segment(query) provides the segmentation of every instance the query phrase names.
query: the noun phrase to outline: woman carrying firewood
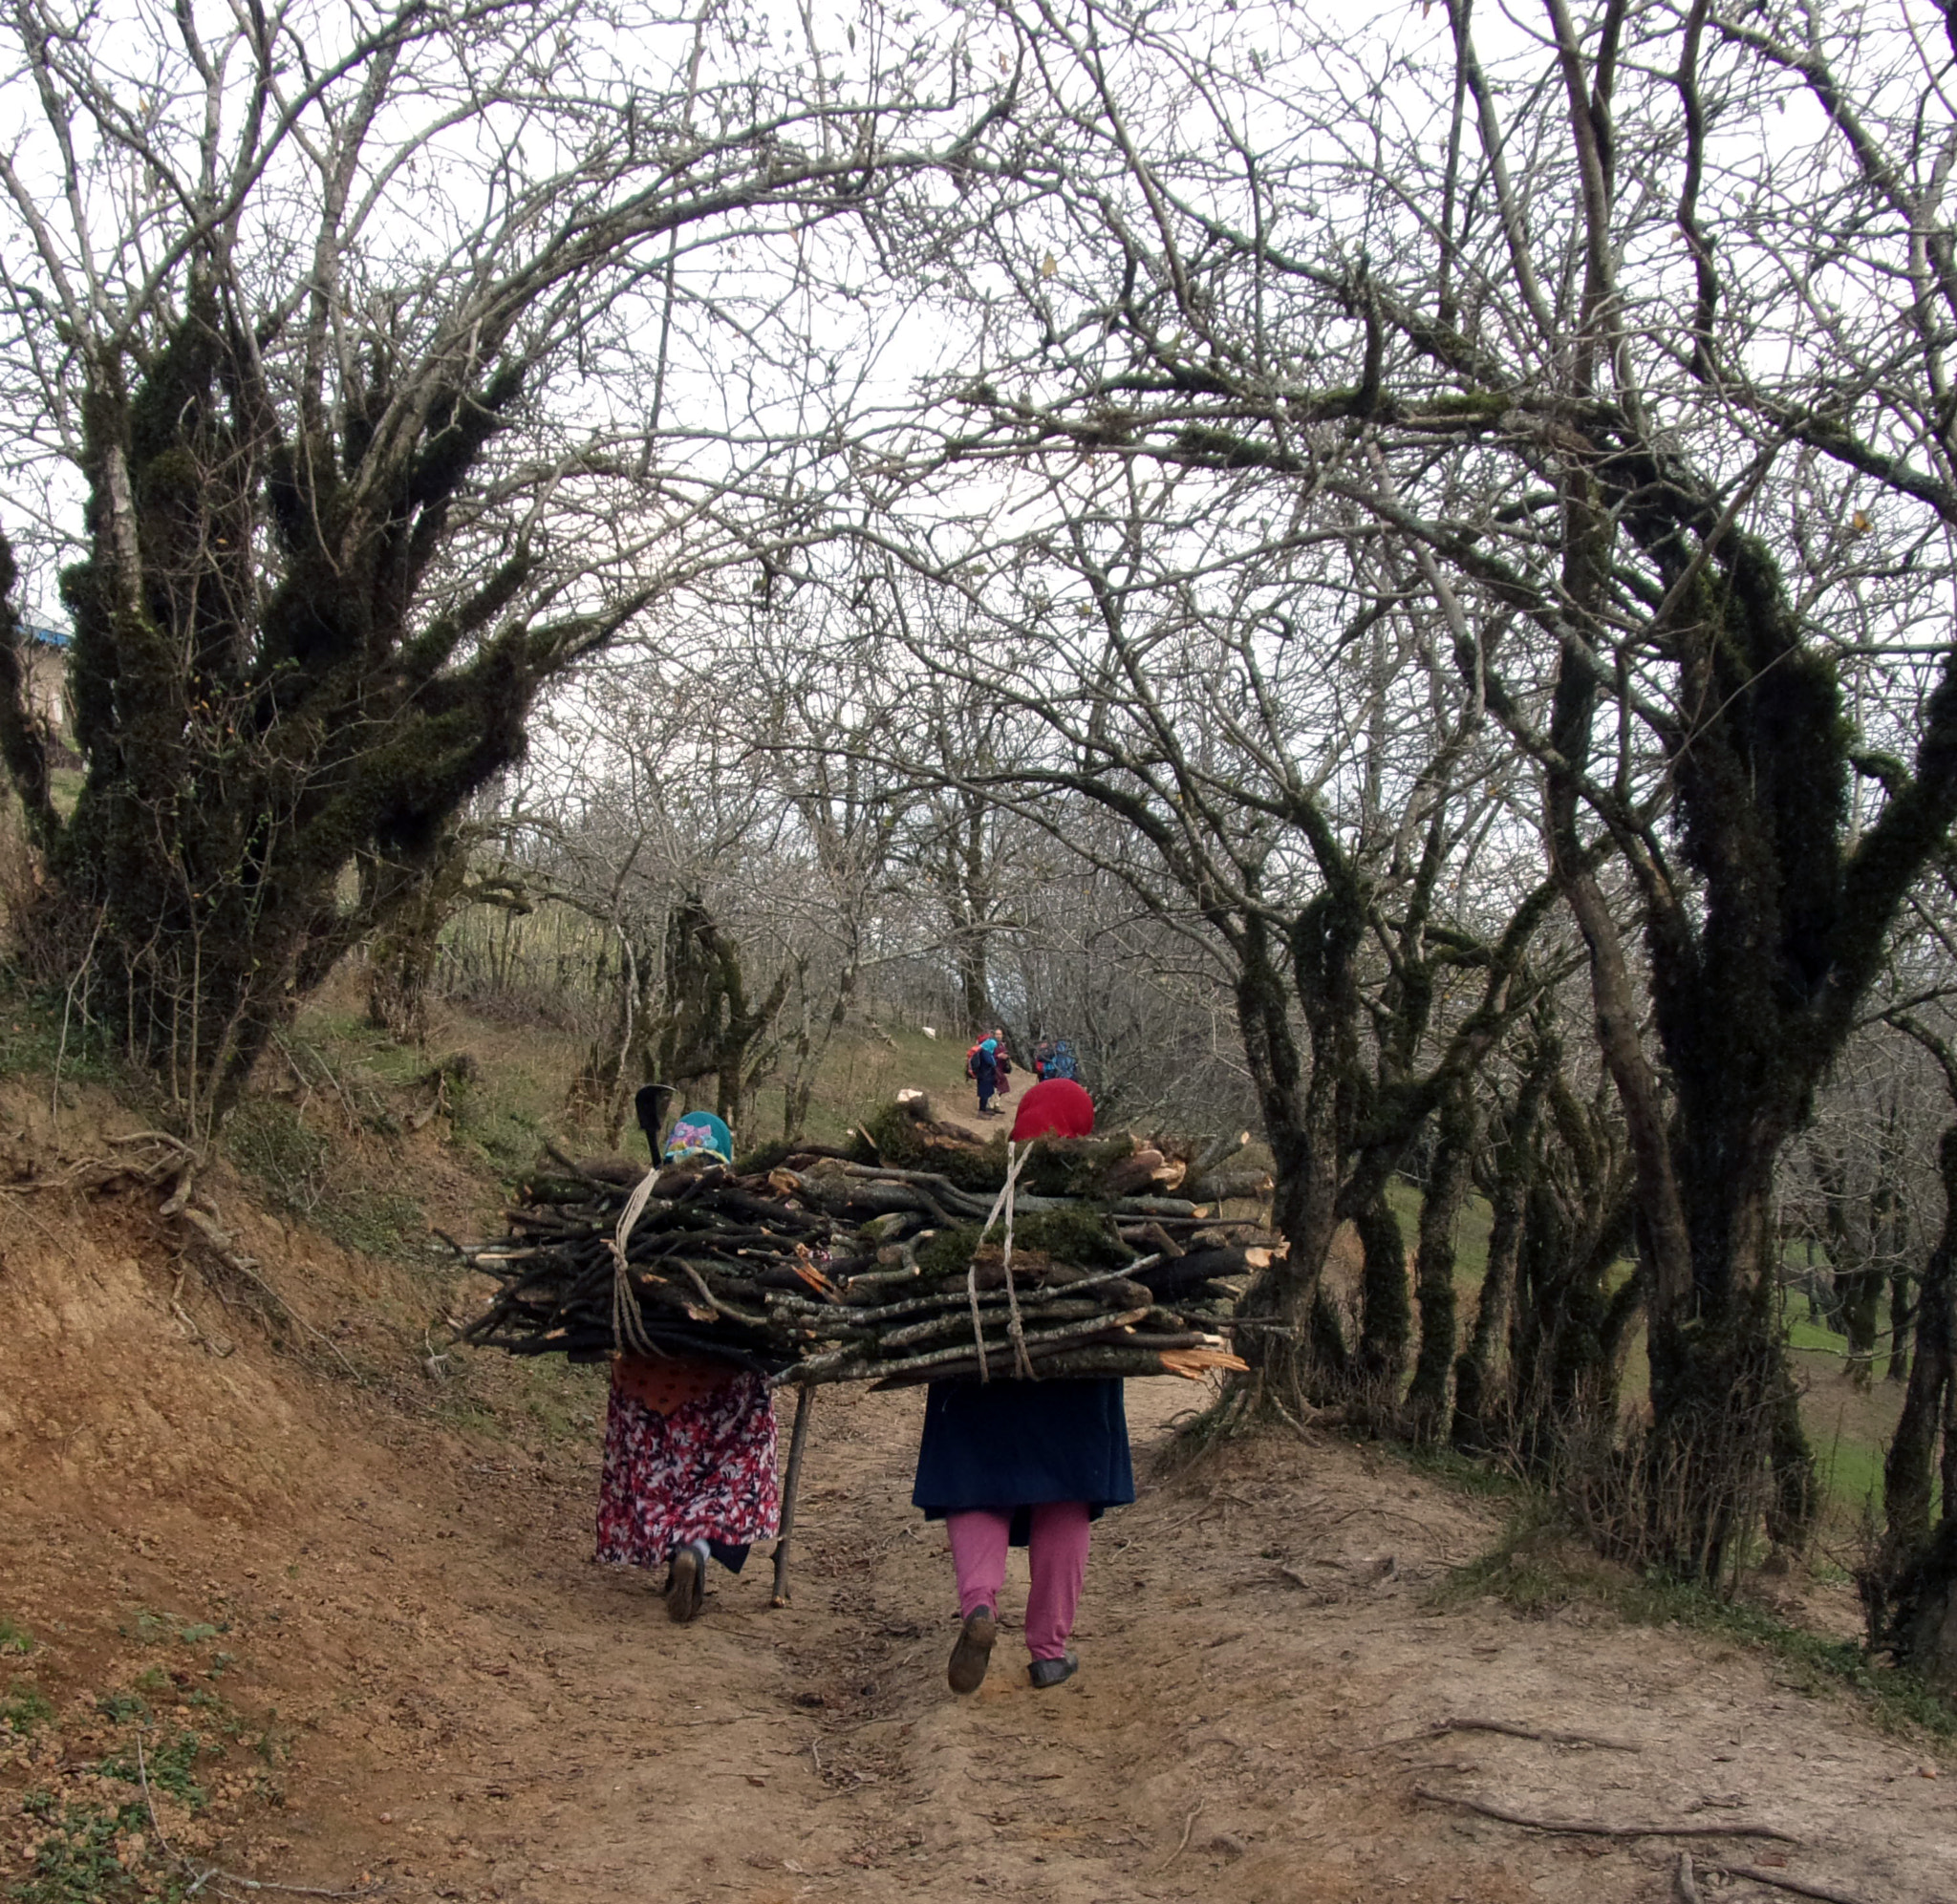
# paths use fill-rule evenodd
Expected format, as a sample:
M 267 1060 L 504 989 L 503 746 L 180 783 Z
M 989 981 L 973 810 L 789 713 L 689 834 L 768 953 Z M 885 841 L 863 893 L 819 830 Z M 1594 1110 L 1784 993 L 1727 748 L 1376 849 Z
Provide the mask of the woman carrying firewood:
M 687 1623 L 700 1612 L 709 1557 L 738 1575 L 753 1543 L 775 1535 L 779 1518 L 776 1425 L 769 1388 L 763 1375 L 713 1358 L 624 1354 L 613 1358 L 597 1520 L 597 1560 L 667 1570 L 663 1594 L 671 1620 Z M 667 1165 L 731 1163 L 732 1142 L 726 1123 L 712 1114 L 691 1113 L 677 1121 L 663 1151 Z
M 961 1626 L 947 1667 L 953 1692 L 974 1693 L 983 1681 L 997 1633 L 998 1606 L 1009 1545 L 1029 1548 L 1030 1584 L 1025 1621 L 1030 1681 L 1037 1688 L 1056 1687 L 1078 1671 L 1077 1656 L 1067 1645 L 1084 1584 L 1092 1523 L 1106 1508 L 1136 1498 L 1120 1379 L 1060 1379 L 1035 1381 L 1001 1378 L 994 1381 L 940 1380 L 930 1384 L 913 1499 L 929 1520 L 944 1518 L 956 1572 Z M 1043 1085 L 1027 1093 L 1012 1133 L 1016 1141 L 1092 1132 L 1092 1104 L 1084 1090 Z

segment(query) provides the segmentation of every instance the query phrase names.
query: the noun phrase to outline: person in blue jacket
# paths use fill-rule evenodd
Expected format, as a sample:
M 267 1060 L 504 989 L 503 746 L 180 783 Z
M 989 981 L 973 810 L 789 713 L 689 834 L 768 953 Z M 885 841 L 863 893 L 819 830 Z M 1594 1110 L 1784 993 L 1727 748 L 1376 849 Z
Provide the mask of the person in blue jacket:
M 979 1116 L 1000 1115 L 992 1108 L 992 1100 L 999 1087 L 998 1051 L 999 1045 L 997 1037 L 988 1037 L 973 1049 L 968 1059 L 968 1074 L 976 1082 Z

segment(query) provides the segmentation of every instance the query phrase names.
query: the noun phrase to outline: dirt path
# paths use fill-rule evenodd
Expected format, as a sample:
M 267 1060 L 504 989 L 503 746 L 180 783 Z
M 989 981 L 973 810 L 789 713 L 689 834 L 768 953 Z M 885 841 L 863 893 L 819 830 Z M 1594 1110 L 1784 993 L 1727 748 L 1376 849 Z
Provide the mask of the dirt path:
M 1755 1656 L 1588 1615 L 1527 1621 L 1491 1601 L 1437 1612 L 1431 1594 L 1441 1572 L 1487 1544 L 1483 1516 L 1399 1465 L 1346 1445 L 1277 1442 L 1228 1450 L 1194 1478 L 1156 1487 L 1101 1527 L 1079 1632 L 1083 1674 L 1052 1694 L 1027 1688 L 1017 1631 L 1009 1628 L 980 1694 L 954 1701 L 941 1679 L 953 1625 L 950 1560 L 906 1502 L 918 1397 L 827 1391 L 817 1404 L 793 1608 L 770 1612 L 764 1565 L 717 1586 L 699 1624 L 674 1628 L 642 1579 L 591 1567 L 577 1476 L 531 1474 L 499 1528 L 466 1527 L 441 1506 L 389 1549 L 404 1640 L 374 1646 L 368 1694 L 323 1722 L 312 1800 L 286 1828 L 320 1876 L 345 1876 L 351 1860 L 394 1877 L 407 1894 L 538 1900 L 892 1898 L 980 1890 L 1057 1900 L 1147 1898 L 1495 1904 L 1534 1898 L 1590 1904 L 1669 1896 L 1668 1843 L 1543 1836 L 1414 1798 L 1417 1785 L 1557 1818 L 1769 1824 L 1802 1840 L 1716 1839 L 1696 1851 L 1843 1887 L 1873 1904 L 1957 1897 L 1957 1839 L 1947 1784 L 1922 1777 L 1920 1754 L 1876 1735 L 1839 1701 L 1804 1699 Z M 1433 1735 L 1437 1722 L 1466 1715 L 1641 1744 L 1640 1752 L 1562 1747 L 1482 1732 Z M 1182 1393 L 1167 1382 L 1129 1385 L 1144 1461 Z
M 981 1142 L 987 1142 L 1003 1130 L 1009 1132 L 1020 1096 L 1034 1080 L 1030 1072 L 1014 1069 L 1010 1091 L 995 1098 L 995 1105 L 1003 1115 L 987 1118 L 978 1112 L 975 1089 L 970 1080 L 961 1079 L 953 1083 L 934 1084 L 928 1092 L 934 1120 L 963 1130 Z
M 1129 1384 L 1143 1497 L 1100 1525 L 1078 1635 L 1083 1673 L 1055 1692 L 1031 1691 L 1011 1625 L 979 1694 L 956 1701 L 942 1681 L 956 1617 L 949 1556 L 907 1503 L 921 1395 L 823 1391 L 806 1467 L 793 1607 L 771 1612 L 765 1558 L 716 1587 L 699 1623 L 672 1627 L 647 1578 L 590 1562 L 602 1378 L 543 1396 L 581 1440 L 474 1430 L 451 1412 L 309 1375 L 181 1275 L 144 1225 L 41 1203 L 0 1252 L 11 1326 L 0 1336 L 0 1612 L 37 1634 L 42 1650 L 15 1664 L 72 1703 L 58 1749 L 78 1762 L 108 1687 L 184 1687 L 175 1722 L 215 1724 L 204 1685 L 269 1732 L 284 1809 L 219 1806 L 214 1854 L 263 1878 L 341 1888 L 369 1872 L 397 1897 L 680 1904 L 1014 1893 L 1055 1901 L 1202 1898 L 1270 1904 L 1656 1904 L 1671 1895 L 1667 1840 L 1541 1835 L 1415 1796 L 1419 1786 L 1555 1819 L 1771 1825 L 1801 1841 L 1720 1837 L 1694 1849 L 1881 1904 L 1957 1900 L 1957 1803 L 1918 1746 L 1883 1736 L 1839 1693 L 1812 1697 L 1774 1659 L 1685 1633 L 1634 1628 L 1583 1606 L 1531 1619 L 1495 1601 L 1437 1598 L 1449 1570 L 1488 1550 L 1499 1528 L 1485 1507 L 1363 1445 L 1281 1435 L 1228 1445 L 1178 1479 L 1151 1479 L 1172 1414 L 1199 1392 L 1169 1380 Z M 307 1311 L 317 1338 L 357 1345 L 360 1317 L 410 1299 L 382 1271 L 253 1221 L 246 1240 Z M 1627 1752 L 1435 1727 L 1453 1718 L 1490 1719 L 1639 1744 Z M 0 1895 L 32 1821 L 0 1802 Z M 522 1368 L 484 1367 L 520 1403 Z M 1706 1895 L 1773 1896 L 1749 1880 Z M 1021 1556 L 1004 1613 L 1023 1605 Z M 53 1777 L 49 1759 L 8 1777 Z

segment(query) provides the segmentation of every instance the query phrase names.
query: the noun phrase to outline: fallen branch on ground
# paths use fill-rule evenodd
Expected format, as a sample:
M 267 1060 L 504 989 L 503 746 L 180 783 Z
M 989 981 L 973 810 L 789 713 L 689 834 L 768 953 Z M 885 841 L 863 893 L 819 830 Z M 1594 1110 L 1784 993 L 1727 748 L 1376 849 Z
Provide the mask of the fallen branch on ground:
M 1824 1904 L 1867 1904 L 1867 1900 L 1856 1894 L 1832 1886 L 1792 1877 L 1782 1872 L 1753 1866 L 1707 1862 L 1699 1869 L 1717 1872 L 1724 1876 L 1741 1878 L 1803 1896 L 1822 1900 Z
M 334 1899 L 369 1898 L 381 1894 L 388 1887 L 379 1881 L 345 1890 L 291 1885 L 269 1880 L 253 1879 L 211 1866 L 195 1875 L 184 1895 L 193 1896 L 208 1884 L 239 1887 L 247 1891 Z M 197 1872 L 194 1862 L 171 1846 L 164 1834 L 148 1778 L 142 1742 L 140 1736 L 136 1741 L 140 1789 L 156 1841 L 164 1853 L 187 1874 Z
M 201 1234 L 221 1267 L 254 1288 L 275 1311 L 324 1348 L 357 1384 L 361 1380 L 359 1372 L 339 1347 L 296 1311 L 259 1272 L 258 1260 L 237 1249 L 234 1239 L 212 1219 L 192 1205 L 185 1205 L 173 1212 Z
M 1435 1736 L 1460 1731 L 1480 1731 L 1565 1745 L 1579 1745 L 1633 1753 L 1643 1751 L 1642 1744 L 1589 1734 L 1533 1728 L 1502 1720 L 1466 1716 L 1455 1716 L 1438 1722 L 1432 1729 Z
M 1425 1786 L 1415 1786 L 1414 1797 L 1430 1802 L 1452 1806 L 1513 1825 L 1557 1834 L 1590 1835 L 1613 1838 L 1752 1836 L 1797 1846 L 1799 1837 L 1773 1827 L 1741 1822 L 1720 1825 L 1699 1824 L 1661 1824 L 1615 1825 L 1598 1821 L 1546 1819 L 1467 1796 L 1443 1793 Z

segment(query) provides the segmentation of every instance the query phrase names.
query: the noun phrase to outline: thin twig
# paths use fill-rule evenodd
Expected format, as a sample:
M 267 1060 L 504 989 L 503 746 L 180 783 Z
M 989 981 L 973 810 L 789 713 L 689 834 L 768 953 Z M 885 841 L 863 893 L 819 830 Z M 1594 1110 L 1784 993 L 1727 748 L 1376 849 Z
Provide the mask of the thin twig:
M 1180 1839 L 1174 1851 L 1157 1866 L 1151 1875 L 1165 1872 L 1188 1847 L 1195 1822 L 1203 1808 L 1203 1801 L 1199 1799 L 1196 1805 L 1188 1814 L 1185 1820 Z
M 34 1213 L 24 1199 L 18 1196 L 16 1186 L 8 1186 L 0 1188 L 0 1194 L 6 1194 L 13 1197 L 18 1213 L 26 1216 L 56 1249 L 66 1252 L 69 1247 L 53 1230 Z
M 1579 1745 L 1632 1753 L 1642 1752 L 1643 1746 L 1639 1743 L 1589 1734 L 1533 1728 L 1504 1720 L 1457 1715 L 1438 1722 L 1432 1730 L 1435 1736 L 1457 1731 L 1480 1731 L 1564 1745 Z
M 344 1891 L 291 1885 L 267 1880 L 257 1880 L 226 1872 L 213 1865 L 195 1877 L 187 1894 L 194 1894 L 214 1879 L 221 1885 L 235 1885 L 249 1891 L 338 1899 L 373 1897 L 379 1894 L 387 1888 L 381 1882 Z M 194 1870 L 192 1862 L 170 1847 L 158 1816 L 146 1769 L 146 1760 L 140 1732 L 136 1739 L 140 1784 L 150 1822 L 158 1843 L 165 1854 L 187 1873 Z
M 1725 1876 L 1741 1878 L 1807 1897 L 1823 1900 L 1825 1904 L 1867 1904 L 1867 1900 L 1857 1894 L 1832 1886 L 1788 1876 L 1778 1872 L 1748 1865 L 1707 1863 L 1700 1868 Z
M 71 1014 L 74 1009 L 77 986 L 83 985 L 91 967 L 95 949 L 106 917 L 107 904 L 106 900 L 99 911 L 81 959 L 66 989 L 60 1035 L 50 1095 L 51 1130 L 58 1136 L 60 1106 L 59 1092 L 68 1043 Z
M 357 1384 L 362 1379 L 357 1369 L 337 1345 L 296 1311 L 287 1299 L 258 1272 L 254 1260 L 239 1252 L 226 1232 L 196 1208 L 188 1205 L 177 1214 L 202 1233 L 223 1265 L 253 1285 L 286 1316 L 329 1352 Z
M 335 1899 L 370 1898 L 383 1894 L 388 1888 L 385 1883 L 378 1881 L 369 1885 L 341 1890 L 294 1885 L 269 1880 L 257 1880 L 215 1869 L 205 1873 L 205 1878 L 215 1878 L 219 1885 L 233 1885 L 249 1892 Z
M 1689 1851 L 1680 1850 L 1673 1874 L 1673 1904 L 1702 1904 L 1694 1877 L 1693 1863 Z
M 1740 1822 L 1726 1824 L 1661 1824 L 1614 1825 L 1599 1821 L 1548 1819 L 1514 1810 L 1490 1802 L 1416 1786 L 1413 1796 L 1430 1802 L 1452 1806 L 1517 1826 L 1552 1833 L 1602 1836 L 1611 1838 L 1753 1836 L 1796 1845 L 1802 1841 L 1797 1836 L 1773 1827 Z

